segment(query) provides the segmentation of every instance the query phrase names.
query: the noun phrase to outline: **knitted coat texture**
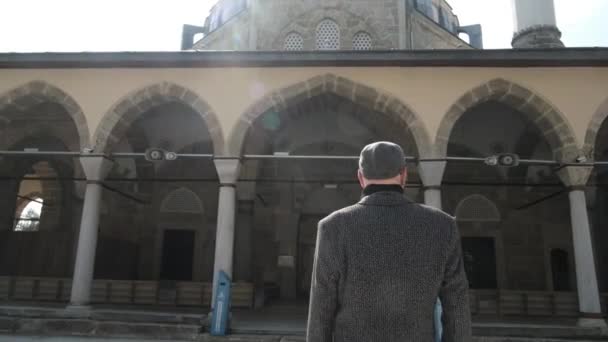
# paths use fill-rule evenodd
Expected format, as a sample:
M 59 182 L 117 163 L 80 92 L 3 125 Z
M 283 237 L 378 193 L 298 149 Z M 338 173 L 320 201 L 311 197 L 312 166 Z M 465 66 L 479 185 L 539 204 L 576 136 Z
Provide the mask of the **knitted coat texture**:
M 307 336 L 307 342 L 434 342 L 433 312 L 437 298 L 441 299 L 443 307 L 443 342 L 471 342 L 471 326 L 467 280 L 463 265 L 460 238 L 454 218 L 439 210 L 411 202 L 403 194 L 392 191 L 380 191 L 364 197 L 359 203 L 335 212 L 319 223 L 312 281 Z

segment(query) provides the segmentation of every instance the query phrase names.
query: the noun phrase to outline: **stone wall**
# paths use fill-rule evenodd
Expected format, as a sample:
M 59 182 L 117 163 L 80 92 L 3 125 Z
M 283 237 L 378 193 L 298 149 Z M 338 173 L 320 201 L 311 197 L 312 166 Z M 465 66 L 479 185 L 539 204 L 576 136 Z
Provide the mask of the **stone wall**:
M 207 35 L 202 39 L 195 43 L 192 49 L 197 50 L 249 50 L 249 33 L 250 11 L 244 11 L 216 30 Z
M 405 28 L 406 40 L 412 40 L 414 49 L 441 49 L 471 47 L 430 18 L 413 8 L 413 4 L 407 3 L 404 13 L 400 11 L 399 0 L 329 0 L 290 1 L 278 0 L 256 1 L 251 8 L 249 8 L 195 44 L 193 48 L 200 50 L 247 50 L 252 48 L 258 50 L 283 50 L 285 39 L 290 33 L 298 33 L 303 39 L 303 50 L 316 50 L 316 28 L 323 19 L 331 19 L 338 25 L 340 32 L 340 49 L 349 50 L 353 48 L 353 37 L 360 32 L 367 32 L 372 38 L 372 49 L 395 49 L 400 47 L 400 24 L 411 28 L 411 34 Z M 250 34 L 255 42 L 254 48 L 249 45 Z M 252 27 L 250 20 L 255 21 Z M 451 19 L 452 13 L 447 14 Z
M 516 209 L 523 204 L 532 203 L 559 190 L 551 189 L 530 191 L 517 187 L 464 186 L 460 187 L 449 186 L 443 189 L 444 209 L 453 216 L 460 201 L 470 194 L 480 194 L 486 197 L 499 208 L 501 217 L 499 222 L 469 221 L 458 221 L 462 237 L 485 237 L 493 239 L 495 248 L 497 288 L 512 290 L 551 291 L 553 286 L 550 254 L 553 249 L 563 249 L 569 254 L 569 283 L 573 291 L 575 287 L 573 250 L 569 220 L 569 203 L 565 194 L 545 201 L 526 209 Z
M 398 9 L 397 2 L 393 0 L 376 0 L 360 1 L 338 0 L 325 1 L 321 0 L 303 1 L 291 1 L 275 0 L 271 1 L 259 2 L 259 6 L 256 12 L 257 46 L 258 50 L 281 50 L 286 35 L 295 31 L 304 37 L 304 50 L 315 50 L 315 39 L 317 25 L 324 19 L 334 20 L 340 28 L 340 49 L 351 49 L 353 37 L 357 32 L 364 31 L 372 35 L 372 47 L 380 49 L 388 49 L 398 46 Z
M 74 260 L 73 248 L 75 236 L 70 232 L 47 231 L 29 232 L 0 231 L 0 275 L 23 276 L 58 277 L 71 277 L 71 271 Z
M 417 11 L 413 11 L 410 16 L 412 25 L 412 49 L 447 49 L 466 48 L 471 49 L 472 47 L 455 35 L 445 29 L 423 14 Z
M 312 260 L 308 260 L 314 250 L 317 224 L 319 220 L 338 208 L 356 203 L 360 192 L 357 184 L 342 184 L 334 188 L 326 188 L 319 184 L 264 183 L 257 183 L 257 190 L 261 198 L 255 201 L 252 213 L 252 238 L 249 242 L 252 246 L 252 260 L 247 260 L 239 256 L 243 251 L 241 242 L 243 225 L 237 223 L 237 243 L 235 269 L 251 266 L 251 278 L 235 279 L 250 281 L 260 284 L 278 286 L 282 299 L 297 298 L 298 289 L 302 289 L 310 275 Z
M 104 191 L 103 207 L 96 262 L 96 278 L 117 279 L 158 280 L 162 262 L 164 232 L 169 229 L 190 230 L 195 234 L 192 277 L 194 281 L 211 281 L 213 264 L 218 192 L 218 184 L 211 182 L 196 182 L 153 182 L 150 193 L 126 192 L 144 202 L 139 202 L 111 191 Z M 182 187 L 193 191 L 202 201 L 205 212 L 197 213 L 161 212 L 161 203 L 167 194 L 176 189 Z M 174 171 L 182 175 L 186 174 L 185 168 L 179 168 Z M 110 185 L 116 187 L 118 181 Z

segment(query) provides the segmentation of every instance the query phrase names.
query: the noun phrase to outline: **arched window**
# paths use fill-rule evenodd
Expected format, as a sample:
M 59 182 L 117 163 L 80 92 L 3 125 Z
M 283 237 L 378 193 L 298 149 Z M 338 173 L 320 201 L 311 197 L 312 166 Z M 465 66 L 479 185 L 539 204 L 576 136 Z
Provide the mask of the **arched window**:
M 284 42 L 284 50 L 291 51 L 298 51 L 303 50 L 303 38 L 300 34 L 296 32 L 292 32 L 287 35 Z
M 495 204 L 484 196 L 477 194 L 473 194 L 463 199 L 456 208 L 455 213 L 456 218 L 458 221 L 479 222 L 500 222 L 500 213 Z
M 23 198 L 28 202 L 23 208 L 16 218 L 15 220 L 14 231 L 24 232 L 35 231 L 39 230 L 40 219 L 42 211 L 43 203 L 43 199 L 38 197 L 32 198 Z
M 468 33 L 464 32 L 459 32 L 458 35 L 460 39 L 470 44 L 470 37 Z
M 336 50 L 340 49 L 340 30 L 338 24 L 334 21 L 330 19 L 325 19 L 318 24 L 316 31 L 316 48 L 319 50 Z
M 353 38 L 353 50 L 370 50 L 372 47 L 372 39 L 370 34 L 362 31 L 355 34 Z
M 203 205 L 199 197 L 192 191 L 186 188 L 180 188 L 173 191 L 166 196 L 163 200 L 161 204 L 161 213 L 203 213 Z

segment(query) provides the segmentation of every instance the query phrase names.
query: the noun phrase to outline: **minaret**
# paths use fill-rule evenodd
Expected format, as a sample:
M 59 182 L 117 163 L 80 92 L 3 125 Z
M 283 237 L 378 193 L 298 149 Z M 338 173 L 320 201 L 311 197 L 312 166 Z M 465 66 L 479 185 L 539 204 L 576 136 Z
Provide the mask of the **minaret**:
M 512 0 L 513 5 L 514 23 L 515 31 L 512 43 L 513 48 L 562 48 L 564 45 L 561 40 L 561 31 L 557 28 L 554 4 L 554 0 Z

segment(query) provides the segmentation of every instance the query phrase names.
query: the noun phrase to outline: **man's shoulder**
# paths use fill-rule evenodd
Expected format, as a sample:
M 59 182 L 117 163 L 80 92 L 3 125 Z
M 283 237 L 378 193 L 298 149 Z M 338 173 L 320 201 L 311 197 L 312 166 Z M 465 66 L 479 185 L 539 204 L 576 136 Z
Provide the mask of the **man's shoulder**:
M 411 205 L 406 206 L 406 212 L 403 214 L 415 217 L 419 220 L 427 221 L 431 221 L 440 226 L 448 227 L 455 226 L 455 218 L 447 213 L 441 210 L 427 205 L 415 203 L 411 203 Z M 335 211 L 323 219 L 319 223 L 319 227 L 339 227 L 367 215 L 367 211 L 376 209 L 373 207 L 369 207 L 359 204 L 355 204 Z
M 336 243 L 341 240 L 340 236 L 343 236 L 348 229 L 348 222 L 352 222 L 352 218 L 357 209 L 355 204 L 351 206 L 346 207 L 333 212 L 318 222 L 318 232 L 319 236 L 323 236 L 323 239 L 327 241 L 332 241 Z
M 455 217 L 437 208 L 428 205 L 422 204 L 416 204 L 413 206 L 415 209 L 416 215 L 422 219 L 428 221 L 432 221 L 441 224 L 450 225 L 450 226 L 455 224 Z
M 342 208 L 333 212 L 321 220 L 320 223 L 324 225 L 334 225 L 346 218 L 355 215 L 361 206 L 356 204 L 350 206 Z
M 455 218 L 449 214 L 437 208 L 430 206 L 422 204 L 415 204 L 414 207 L 416 207 L 420 214 L 428 217 L 446 221 L 447 222 L 451 222 L 455 221 Z

